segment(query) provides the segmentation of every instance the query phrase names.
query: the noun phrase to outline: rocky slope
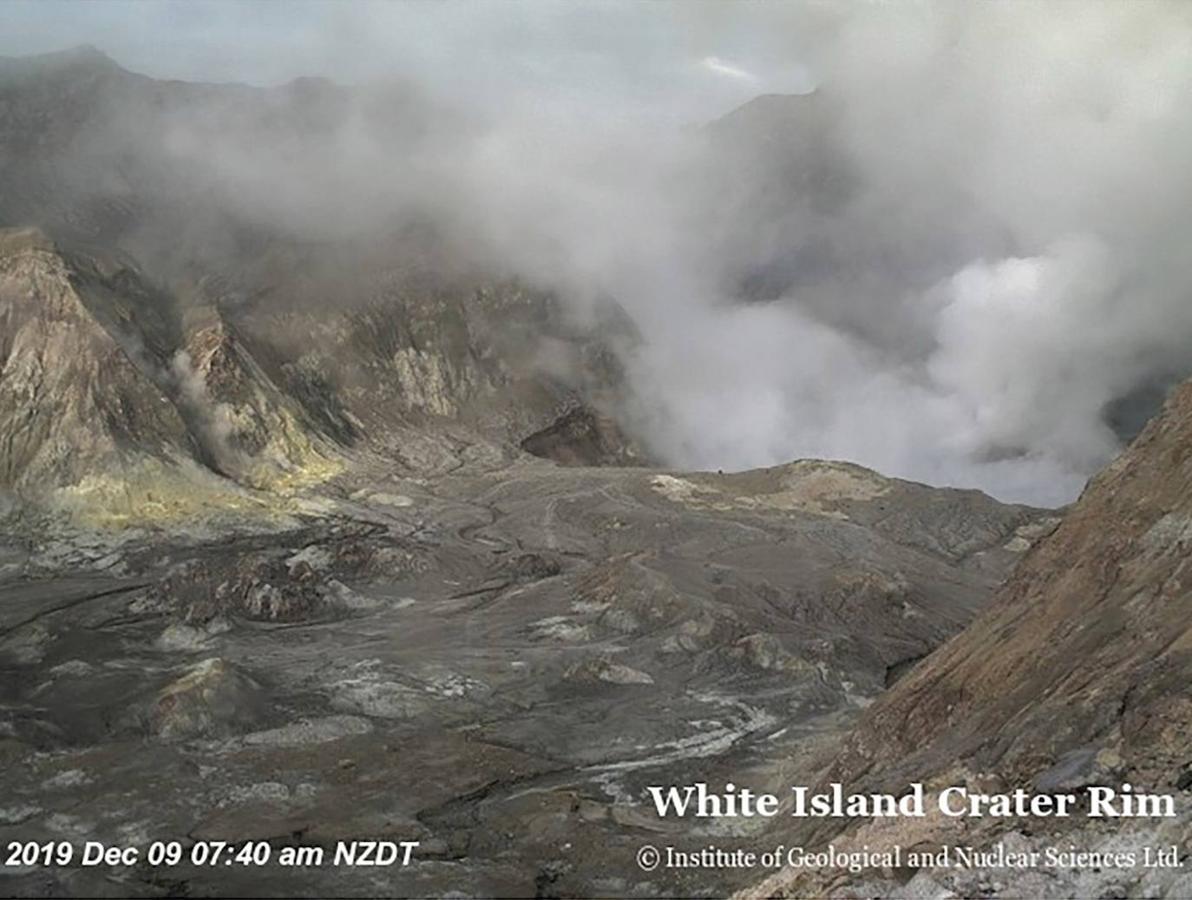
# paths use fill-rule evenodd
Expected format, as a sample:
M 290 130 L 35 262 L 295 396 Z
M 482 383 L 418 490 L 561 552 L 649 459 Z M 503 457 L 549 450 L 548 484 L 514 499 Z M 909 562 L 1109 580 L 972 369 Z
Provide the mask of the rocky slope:
M 1192 673 L 1192 638 L 1189 631 L 1189 526 L 1192 510 L 1192 383 L 1172 393 L 1162 413 L 1109 468 L 1096 477 L 1056 530 L 1032 549 L 984 613 L 904 678 L 863 716 L 822 781 L 842 781 L 860 790 L 901 790 L 910 782 L 983 784 L 1001 789 L 1072 790 L 1091 784 L 1132 784 L 1136 790 L 1177 794 L 1181 811 L 1176 820 L 1100 824 L 1081 818 L 1068 822 L 921 822 L 884 830 L 865 825 L 835 840 L 916 843 L 995 843 L 1017 829 L 1039 842 L 1059 838 L 1090 848 L 1158 843 L 1179 844 L 1186 853 L 1192 830 L 1186 792 L 1192 783 L 1192 709 L 1185 690 Z M 1043 872 L 1023 876 L 924 872 L 904 890 L 894 881 L 845 887 L 840 877 L 834 889 L 844 895 L 905 894 L 949 887 L 964 894 L 993 877 L 1007 896 L 1067 896 L 1108 890 L 1131 896 L 1185 896 L 1190 882 L 1178 872 L 1136 870 L 1087 877 Z M 828 882 L 778 878 L 760 891 L 799 895 L 828 889 Z
M 21 496 L 48 502 L 102 506 L 109 515 L 126 515 L 155 505 L 151 492 L 163 497 L 201 488 L 228 495 L 238 483 L 264 485 L 330 458 L 329 447 L 320 451 L 317 431 L 303 426 L 303 410 L 262 374 L 224 323 L 213 312 L 207 322 L 186 321 L 172 297 L 148 283 L 132 261 L 113 253 L 81 249 L 65 252 L 38 230 L 0 232 L 0 312 L 5 324 L 0 369 L 0 419 L 6 439 L 1 484 Z
M 300 284 L 284 312 L 275 308 L 184 300 L 155 285 L 135 261 L 123 254 L 53 239 L 36 229 L 0 231 L 0 315 L 5 325 L 0 348 L 0 423 L 6 440 L 0 455 L 0 486 L 24 499 L 84 517 L 179 518 L 231 505 L 251 512 L 265 500 L 241 489 L 287 493 L 328 479 L 343 467 L 346 456 L 372 450 L 402 460 L 406 431 L 457 428 L 473 442 L 513 443 L 550 427 L 557 417 L 594 416 L 590 407 L 615 389 L 617 373 L 611 354 L 589 335 L 568 325 L 548 296 L 511 284 L 407 294 L 379 268 L 368 270 L 379 282 L 352 292 L 341 279 L 336 308 L 316 310 L 306 300 L 330 288 L 337 271 L 315 280 L 298 270 L 274 289 Z M 633 458 L 633 444 L 606 418 L 597 447 L 566 429 L 540 452 L 584 462 Z M 534 355 L 549 346 L 553 372 Z
M 995 768 L 1017 783 L 1037 776 L 1041 766 L 1081 747 L 1114 750 L 1121 758 L 1122 772 L 1138 784 L 1172 787 L 1188 763 L 1189 705 L 1179 698 L 1192 664 L 1192 626 L 1185 614 L 1192 599 L 1188 580 L 1192 489 L 1192 383 L 1175 390 L 1163 412 L 1113 465 L 1096 477 L 1056 531 L 1029 554 L 989 610 L 888 697 L 867 720 L 882 751 L 858 737 L 841 766 L 856 773 L 884 760 L 922 749 L 930 737 L 930 752 L 959 757 L 982 769 Z

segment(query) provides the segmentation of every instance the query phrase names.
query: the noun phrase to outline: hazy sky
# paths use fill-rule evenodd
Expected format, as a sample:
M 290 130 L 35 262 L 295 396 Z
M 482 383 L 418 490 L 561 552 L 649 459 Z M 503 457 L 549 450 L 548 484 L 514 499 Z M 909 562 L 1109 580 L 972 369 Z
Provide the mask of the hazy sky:
M 681 119 L 699 119 L 718 115 L 762 92 L 806 92 L 813 84 L 795 48 L 799 35 L 774 25 L 797 10 L 806 16 L 807 4 L 663 2 L 451 2 L 309 2 L 302 0 L 239 2 L 8 0 L 0 5 L 0 55 L 19 55 L 50 51 L 82 43 L 95 44 L 126 67 L 157 77 L 274 84 L 302 75 L 322 75 L 350 83 L 399 75 L 450 92 L 466 93 L 470 104 L 484 91 L 490 103 L 559 103 Z

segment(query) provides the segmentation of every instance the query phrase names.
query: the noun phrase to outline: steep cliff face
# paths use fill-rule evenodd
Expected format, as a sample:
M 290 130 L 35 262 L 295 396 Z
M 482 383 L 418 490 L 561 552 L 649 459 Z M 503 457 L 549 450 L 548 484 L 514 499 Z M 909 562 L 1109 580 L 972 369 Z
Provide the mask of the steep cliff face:
M 69 262 L 45 236 L 34 230 L 0 232 L 0 365 L 0 414 L 7 443 L 0 467 L 5 485 L 21 487 L 41 482 L 67 482 L 84 471 L 116 464 L 121 451 L 130 448 L 132 434 L 148 454 L 159 457 L 199 450 L 191 441 L 178 409 L 168 399 L 163 389 L 168 369 L 167 324 L 158 298 L 137 289 L 127 270 L 95 260 Z M 136 305 L 138 318 L 151 323 L 150 328 L 130 328 L 129 307 Z
M 451 424 L 479 438 L 513 446 L 576 408 L 614 407 L 625 384 L 612 347 L 636 339 L 631 329 L 575 323 L 558 297 L 511 279 L 485 277 L 479 273 L 462 276 L 412 275 L 393 262 L 409 254 L 409 246 L 400 241 L 362 250 L 325 246 L 287 272 L 270 267 L 247 273 L 244 283 L 256 288 L 238 290 L 224 306 L 224 317 L 235 322 L 238 335 L 265 371 L 339 442 L 352 446 L 396 447 L 404 429 L 435 430 Z M 627 437 L 614 427 L 615 442 L 628 443 Z M 240 303 L 236 298 L 255 295 L 259 298 Z

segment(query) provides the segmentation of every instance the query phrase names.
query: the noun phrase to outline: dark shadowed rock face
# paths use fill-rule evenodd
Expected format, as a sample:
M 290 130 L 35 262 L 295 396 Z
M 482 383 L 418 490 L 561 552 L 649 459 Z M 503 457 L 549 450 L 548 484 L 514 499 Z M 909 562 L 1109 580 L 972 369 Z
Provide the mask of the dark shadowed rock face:
M 585 407 L 580 407 L 569 411 L 546 428 L 534 433 L 521 442 L 522 449 L 534 455 L 568 466 L 626 465 L 630 466 L 643 464 L 642 454 L 622 432 L 613 419 Z

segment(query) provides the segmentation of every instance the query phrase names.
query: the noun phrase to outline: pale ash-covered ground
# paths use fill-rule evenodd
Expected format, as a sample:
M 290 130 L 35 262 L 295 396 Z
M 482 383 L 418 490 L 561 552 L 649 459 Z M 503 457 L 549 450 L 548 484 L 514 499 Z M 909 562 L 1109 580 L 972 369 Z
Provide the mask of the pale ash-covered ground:
M 5 891 L 19 895 L 297 894 L 418 895 L 627 895 L 722 894 L 734 885 L 715 872 L 641 874 L 632 855 L 654 837 L 706 840 L 686 826 L 663 825 L 644 802 L 644 785 L 693 781 L 786 784 L 902 669 L 960 628 L 1049 521 L 1030 509 L 1001 505 L 978 493 L 925 488 L 843 464 L 808 462 L 734 475 L 667 473 L 648 469 L 568 468 L 486 447 L 425 439 L 423 459 L 440 463 L 420 473 L 362 458 L 307 495 L 289 523 L 206 537 L 140 529 L 111 532 L 56 524 L 56 538 L 11 531 L 4 547 L 0 611 L 2 797 L 0 840 L 90 839 L 137 845 L 156 839 L 268 840 L 279 846 L 371 837 L 420 840 L 415 864 L 405 869 L 75 869 L 5 872 Z M 758 835 L 721 834 L 722 842 L 753 846 Z

